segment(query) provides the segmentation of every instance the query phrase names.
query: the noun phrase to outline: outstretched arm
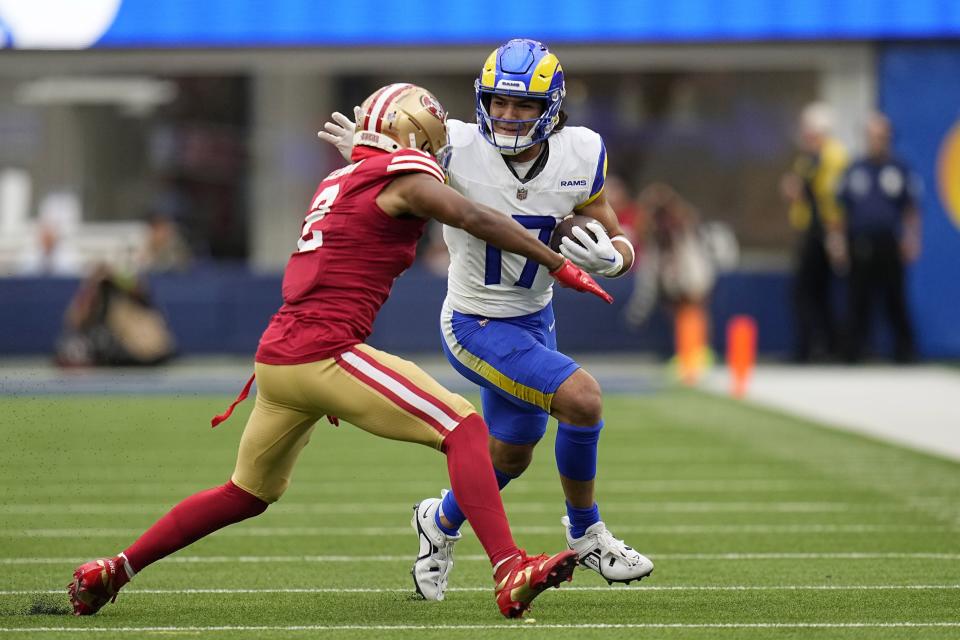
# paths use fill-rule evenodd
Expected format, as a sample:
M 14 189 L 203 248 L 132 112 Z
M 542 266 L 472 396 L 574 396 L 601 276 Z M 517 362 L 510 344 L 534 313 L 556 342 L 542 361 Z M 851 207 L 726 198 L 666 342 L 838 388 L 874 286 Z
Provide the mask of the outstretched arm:
M 381 192 L 377 199 L 378 205 L 387 213 L 394 216 L 406 213 L 435 219 L 444 224 L 461 229 L 482 240 L 505 251 L 526 257 L 548 268 L 552 276 L 562 284 L 580 291 L 591 292 L 609 302 L 613 299 L 584 272 L 531 235 L 518 223 L 510 217 L 488 207 L 472 202 L 448 186 L 440 183 L 427 175 L 418 173 L 400 176 Z
M 451 188 L 424 174 L 409 174 L 395 179 L 378 197 L 377 202 L 388 214 L 397 215 L 405 213 L 436 219 L 443 224 L 461 229 L 501 249 L 533 260 L 553 271 L 562 266 L 563 258 L 529 233 L 513 219 L 492 209 L 469 200 Z

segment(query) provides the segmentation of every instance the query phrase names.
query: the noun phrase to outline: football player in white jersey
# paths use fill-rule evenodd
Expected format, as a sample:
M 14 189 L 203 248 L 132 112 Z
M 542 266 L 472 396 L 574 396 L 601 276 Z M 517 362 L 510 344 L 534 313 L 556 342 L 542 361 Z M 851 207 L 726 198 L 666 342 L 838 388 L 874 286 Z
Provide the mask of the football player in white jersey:
M 598 441 L 603 423 L 601 390 L 597 381 L 571 358 L 557 351 L 551 279 L 544 269 L 518 255 L 505 253 L 452 227 L 443 228 L 451 260 L 441 322 L 444 352 L 455 369 L 480 386 L 483 412 L 490 429 L 490 451 L 500 489 L 522 474 L 531 461 L 534 447 L 544 435 L 550 414 L 559 421 L 554 450 L 568 514 L 561 519 L 569 546 L 577 551 L 581 563 L 611 582 L 630 582 L 651 574 L 653 562 L 613 536 L 603 523 L 594 496 Z M 448 119 L 450 150 L 447 169 L 450 185 L 468 198 L 508 213 L 547 243 L 557 222 L 574 212 L 596 219 L 587 225 L 594 237 L 579 228 L 572 231 L 580 243 L 565 237 L 560 252 L 590 273 L 611 277 L 623 276 L 633 263 L 634 253 L 603 193 L 607 160 L 602 138 L 589 128 L 565 126 L 566 116 L 561 107 L 565 93 L 564 74 L 557 57 L 538 41 L 515 38 L 490 53 L 475 84 L 477 125 Z M 453 564 L 453 547 L 465 518 L 452 492 L 443 492 L 440 498 L 428 498 L 415 505 L 412 523 L 419 536 L 420 549 L 412 571 L 417 591 L 426 599 L 442 600 Z M 338 112 L 319 136 L 349 154 L 354 124 Z

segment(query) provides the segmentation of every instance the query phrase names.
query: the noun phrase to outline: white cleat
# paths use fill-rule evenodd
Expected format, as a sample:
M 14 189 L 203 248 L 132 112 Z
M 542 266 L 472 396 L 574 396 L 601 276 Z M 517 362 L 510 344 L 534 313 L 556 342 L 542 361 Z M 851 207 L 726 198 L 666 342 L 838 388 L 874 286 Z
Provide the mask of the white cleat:
M 619 582 L 628 584 L 634 580 L 639 580 L 650 575 L 654 568 L 652 561 L 612 535 L 602 521 L 591 525 L 580 538 L 572 538 L 570 520 L 565 515 L 561 520 L 565 528 L 567 542 L 569 547 L 577 552 L 580 565 L 599 573 L 608 583 Z
M 439 601 L 444 599 L 449 575 L 453 567 L 453 546 L 463 535 L 459 533 L 455 536 L 450 536 L 440 530 L 435 521 L 435 515 L 441 505 L 441 498 L 428 498 L 414 506 L 411 524 L 419 537 L 419 552 L 411 571 L 417 593 L 427 600 Z

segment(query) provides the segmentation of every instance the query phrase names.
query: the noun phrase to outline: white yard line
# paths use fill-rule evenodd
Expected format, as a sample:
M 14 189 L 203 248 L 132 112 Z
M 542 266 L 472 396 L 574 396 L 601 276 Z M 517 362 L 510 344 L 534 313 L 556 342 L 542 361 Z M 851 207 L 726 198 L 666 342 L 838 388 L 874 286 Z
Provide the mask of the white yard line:
M 693 492 L 716 493 L 774 493 L 796 491 L 808 491 L 813 488 L 834 489 L 836 484 L 830 479 L 815 478 L 740 477 L 661 480 L 624 479 L 606 479 L 602 481 L 604 492 L 627 493 L 630 498 L 641 492 L 662 493 L 684 493 Z M 34 498 L 38 495 L 61 495 L 75 497 L 80 492 L 100 497 L 104 494 L 133 496 L 142 495 L 154 495 L 158 493 L 195 491 L 204 487 L 201 481 L 166 483 L 136 482 L 120 487 L 114 482 L 83 481 L 82 483 L 40 482 L 17 490 Z M 423 490 L 424 482 L 391 479 L 386 486 L 383 478 L 372 480 L 350 479 L 351 492 L 362 494 L 371 493 L 381 498 L 385 491 L 417 495 Z M 324 495 L 342 496 L 343 487 L 337 482 L 298 482 L 296 487 L 301 496 Z M 560 485 L 554 480 L 524 479 L 522 483 L 511 484 L 510 495 L 538 494 L 556 488 Z
M 847 512 L 870 513 L 895 513 L 912 511 L 917 509 L 908 505 L 837 502 L 775 502 L 769 501 L 747 502 L 685 502 L 681 501 L 665 502 L 605 502 L 603 507 L 610 512 L 669 513 L 842 513 Z M 106 504 L 98 503 L 42 504 L 30 503 L 0 505 L 0 514 L 11 515 L 67 515 L 156 514 L 169 509 L 171 505 L 167 503 Z M 271 513 L 296 514 L 323 514 L 327 513 L 352 514 L 394 514 L 406 512 L 409 508 L 400 503 L 279 503 L 271 509 Z M 556 504 L 532 503 L 511 503 L 509 509 L 511 513 L 550 513 L 558 511 Z
M 563 586 L 562 591 L 602 592 L 612 591 L 729 591 L 733 592 L 754 591 L 877 591 L 900 590 L 960 590 L 960 584 L 894 585 L 715 585 L 621 586 L 614 588 L 608 585 L 585 587 Z M 412 592 L 412 588 L 331 588 L 253 588 L 239 589 L 217 588 L 165 589 L 145 589 L 129 588 L 124 590 L 124 595 L 158 594 L 169 595 L 199 595 L 203 594 L 224 595 L 263 594 L 342 594 L 365 593 L 403 593 Z M 66 589 L 46 590 L 0 590 L 0 596 L 49 594 L 58 595 L 66 593 Z M 447 592 L 490 592 L 490 587 L 478 587 L 448 588 Z
M 86 632 L 137 633 L 151 632 L 186 633 L 246 631 L 256 632 L 273 631 L 380 631 L 403 630 L 425 631 L 442 630 L 535 630 L 539 629 L 578 630 L 667 629 L 833 629 L 856 628 L 955 628 L 960 627 L 959 621 L 908 622 L 881 622 L 860 621 L 854 622 L 821 623 L 817 622 L 703 623 L 570 624 L 518 623 L 503 622 L 499 624 L 477 625 L 332 625 L 188 626 L 114 627 L 26 627 L 22 628 L 0 627 L 0 632 L 19 633 L 68 633 Z
M 919 560 L 960 561 L 960 553 L 916 552 L 842 552 L 808 553 L 787 552 L 783 553 L 669 553 L 659 554 L 651 551 L 648 555 L 657 560 L 676 561 L 705 561 L 709 560 L 732 561 L 821 560 Z M 312 563 L 407 562 L 411 560 L 411 555 L 334 555 L 238 556 L 179 556 L 175 555 L 163 559 L 163 563 L 210 564 Z M 34 557 L 0 558 L 0 565 L 64 564 L 73 565 L 86 562 L 90 557 Z M 486 562 L 487 556 L 476 554 L 458 554 L 457 561 Z
M 718 525 L 628 525 L 617 527 L 617 533 L 691 535 L 754 533 L 759 534 L 858 533 L 940 533 L 960 531 L 960 527 L 915 525 L 805 523 L 780 525 L 772 524 Z M 243 526 L 219 530 L 215 535 L 229 537 L 277 537 L 318 536 L 322 537 L 345 536 L 353 537 L 406 536 L 411 532 L 408 527 L 268 527 Z M 125 536 L 139 535 L 143 530 L 127 528 L 31 528 L 0 530 L 0 538 L 67 538 L 74 539 L 94 537 Z M 556 534 L 557 527 L 535 526 L 516 526 L 511 528 L 515 534 L 530 535 Z

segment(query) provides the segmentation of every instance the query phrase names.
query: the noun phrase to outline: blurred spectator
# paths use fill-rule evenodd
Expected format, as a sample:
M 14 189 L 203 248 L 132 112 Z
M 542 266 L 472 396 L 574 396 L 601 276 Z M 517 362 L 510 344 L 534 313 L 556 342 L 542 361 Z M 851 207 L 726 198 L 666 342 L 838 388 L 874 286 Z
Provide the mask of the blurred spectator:
M 171 216 L 160 213 L 153 213 L 147 217 L 148 229 L 146 242 L 138 259 L 138 265 L 141 271 L 149 273 L 158 273 L 181 272 L 188 270 L 192 264 L 193 258 L 192 254 L 180 231 L 179 226 Z
M 855 363 L 863 358 L 870 333 L 870 320 L 874 299 L 884 297 L 886 314 L 893 331 L 895 361 L 908 362 L 915 358 L 914 340 L 905 294 L 905 267 L 919 256 L 921 244 L 919 200 L 920 190 L 918 178 L 903 161 L 892 155 L 891 148 L 892 128 L 888 119 L 880 113 L 873 113 L 866 124 L 867 154 L 848 169 L 840 185 L 839 198 L 845 210 L 846 222 L 845 226 L 850 258 L 848 359 Z
M 72 236 L 76 233 L 80 220 L 80 212 L 79 203 L 74 195 L 66 192 L 55 192 L 44 197 L 39 206 L 35 241 L 27 246 L 19 258 L 16 270 L 19 275 L 40 276 L 78 276 L 82 269 L 81 260 L 72 242 Z
M 798 231 L 793 288 L 796 327 L 794 358 L 797 362 L 808 362 L 814 359 L 829 359 L 838 356 L 838 331 L 831 295 L 833 272 L 841 273 L 847 268 L 840 209 L 836 197 L 836 188 L 847 162 L 847 153 L 842 144 L 830 136 L 834 119 L 830 107 L 823 103 L 812 103 L 803 110 L 800 119 L 798 141 L 799 152 L 792 169 L 781 179 L 781 193 L 790 204 L 789 213 L 790 224 Z
M 699 233 L 699 216 L 695 209 L 670 187 L 664 184 L 652 184 L 640 194 L 640 201 L 649 213 L 650 224 L 643 248 L 641 270 L 637 272 L 634 291 L 627 304 L 625 320 L 637 327 L 647 319 L 659 301 L 666 303 L 674 317 L 674 334 L 677 370 L 681 381 L 694 384 L 713 359 L 708 344 L 709 325 L 706 308 L 708 297 L 715 280 L 715 270 Z
M 673 316 L 677 371 L 681 380 L 687 383 L 695 383 L 715 358 L 710 346 L 709 300 L 719 272 L 734 268 L 739 258 L 739 245 L 729 226 L 718 222 L 703 223 L 696 208 L 666 184 L 654 183 L 640 193 L 638 220 L 642 220 L 645 236 L 641 239 L 640 266 L 636 273 L 635 288 L 626 306 L 625 316 L 628 323 L 636 327 L 644 323 L 658 303 L 665 304 Z
M 645 237 L 641 240 L 642 260 L 633 294 L 627 305 L 627 321 L 636 326 L 642 324 L 650 314 L 658 301 L 664 301 L 674 310 L 683 305 L 704 306 L 715 282 L 716 272 L 706 238 L 702 235 L 699 214 L 694 207 L 669 186 L 661 183 L 654 183 L 645 188 L 639 196 L 639 203 L 648 221 Z
M 71 301 L 64 318 L 64 330 L 56 345 L 56 362 L 62 366 L 119 366 L 159 364 L 169 359 L 175 352 L 174 340 L 162 315 L 153 305 L 139 280 L 123 278 L 102 264 L 84 281 Z

